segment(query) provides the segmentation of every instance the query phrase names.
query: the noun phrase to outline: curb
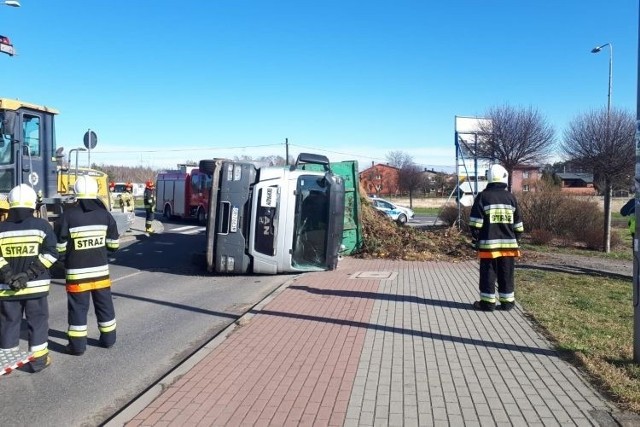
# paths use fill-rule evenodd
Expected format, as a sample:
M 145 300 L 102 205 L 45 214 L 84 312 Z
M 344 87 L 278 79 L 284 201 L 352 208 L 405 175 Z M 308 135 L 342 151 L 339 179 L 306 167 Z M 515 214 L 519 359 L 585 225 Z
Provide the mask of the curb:
M 106 427 L 119 427 L 123 426 L 148 406 L 169 387 L 178 380 L 228 338 L 236 329 L 247 325 L 254 316 L 265 306 L 293 283 L 300 275 L 298 274 L 289 278 L 274 290 L 253 306 L 248 309 L 246 313 L 241 316 L 232 323 L 222 330 L 210 340 L 174 368 L 158 381 L 141 393 L 138 397 L 131 401 L 114 415 L 106 420 L 101 426 Z

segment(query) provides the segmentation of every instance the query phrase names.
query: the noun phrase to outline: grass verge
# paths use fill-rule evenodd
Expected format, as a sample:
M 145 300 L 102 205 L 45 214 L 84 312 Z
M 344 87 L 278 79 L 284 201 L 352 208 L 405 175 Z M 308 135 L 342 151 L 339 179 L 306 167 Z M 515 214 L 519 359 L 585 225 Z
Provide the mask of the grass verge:
M 640 414 L 640 365 L 633 363 L 633 322 L 632 287 L 630 282 L 602 277 L 577 276 L 572 274 L 531 270 L 523 271 L 516 270 L 516 297 L 525 310 L 541 328 L 545 334 L 565 356 L 571 359 L 587 373 L 601 390 L 624 409 Z

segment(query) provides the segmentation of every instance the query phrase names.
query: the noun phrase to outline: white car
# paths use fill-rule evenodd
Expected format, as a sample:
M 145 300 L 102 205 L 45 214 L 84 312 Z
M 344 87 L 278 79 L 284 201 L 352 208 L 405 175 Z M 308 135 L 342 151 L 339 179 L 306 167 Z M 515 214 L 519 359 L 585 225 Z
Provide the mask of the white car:
M 414 213 L 412 209 L 400 206 L 397 205 L 387 200 L 376 197 L 372 198 L 369 198 L 375 208 L 381 211 L 386 213 L 391 219 L 401 225 L 405 224 L 409 219 L 413 219 Z

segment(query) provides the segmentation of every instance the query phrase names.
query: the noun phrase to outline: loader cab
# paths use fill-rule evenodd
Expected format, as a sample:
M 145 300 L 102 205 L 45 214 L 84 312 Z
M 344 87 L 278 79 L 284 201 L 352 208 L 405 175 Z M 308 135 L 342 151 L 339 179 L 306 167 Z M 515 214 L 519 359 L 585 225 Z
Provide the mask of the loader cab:
M 24 183 L 32 186 L 36 192 L 44 198 L 56 197 L 57 191 L 57 171 L 54 117 L 58 112 L 50 108 L 15 100 L 0 98 L 0 195 L 6 195 L 16 185 Z

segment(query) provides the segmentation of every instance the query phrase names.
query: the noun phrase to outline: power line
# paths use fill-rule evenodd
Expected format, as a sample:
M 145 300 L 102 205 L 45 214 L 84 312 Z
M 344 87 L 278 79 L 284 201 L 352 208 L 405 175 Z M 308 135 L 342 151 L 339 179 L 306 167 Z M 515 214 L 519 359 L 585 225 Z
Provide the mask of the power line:
M 217 147 L 213 148 L 209 147 L 191 148 L 167 149 L 141 150 L 143 149 L 119 150 L 104 151 L 102 150 L 92 150 L 92 153 L 101 154 L 133 153 L 152 153 L 173 152 L 196 151 L 209 151 L 230 150 L 234 150 L 250 148 L 254 148 L 274 146 L 279 146 L 284 145 L 280 143 L 278 144 L 272 144 L 250 145 L 246 146 L 226 147 Z

